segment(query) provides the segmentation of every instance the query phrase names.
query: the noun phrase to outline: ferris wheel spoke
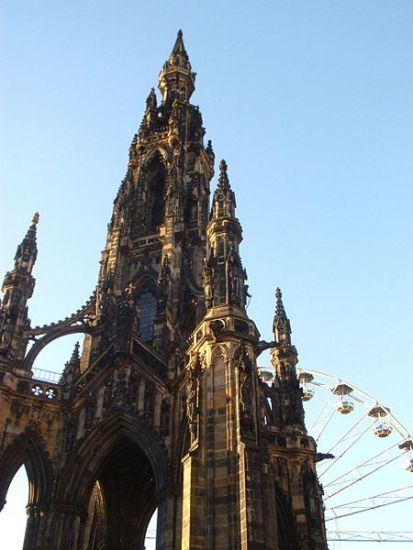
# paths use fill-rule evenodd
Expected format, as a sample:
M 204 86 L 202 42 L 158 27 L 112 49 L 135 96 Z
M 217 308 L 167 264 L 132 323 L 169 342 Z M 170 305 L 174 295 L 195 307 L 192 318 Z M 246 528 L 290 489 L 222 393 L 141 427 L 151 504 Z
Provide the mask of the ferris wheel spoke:
M 413 485 L 400 488 L 349 502 L 334 506 L 334 508 L 326 508 L 326 522 L 362 513 L 387 506 L 413 499 Z
M 367 411 L 364 415 L 359 418 L 357 422 L 354 423 L 352 427 L 331 446 L 328 452 L 330 453 L 335 452 L 340 448 L 339 446 L 345 443 L 350 437 L 350 440 L 354 438 L 354 433 L 352 436 L 353 431 L 364 421 L 368 414 Z M 358 431 L 355 435 L 357 438 Z M 363 430 L 362 434 L 366 432 L 364 431 Z
M 389 531 L 349 531 L 327 530 L 327 540 L 331 542 L 340 542 L 338 541 L 347 542 L 413 542 L 413 531 L 405 531 L 401 532 Z
M 341 488 L 336 491 L 325 496 L 325 501 L 376 472 L 392 462 L 400 458 L 400 454 L 386 458 L 385 455 L 398 449 L 398 444 L 397 443 L 388 447 L 365 461 L 342 474 L 329 482 L 324 484 L 324 488 L 326 489 L 341 485 Z
M 341 440 L 339 440 L 329 449 L 328 454 L 337 453 L 337 448 L 339 452 L 335 457 L 324 469 L 319 469 L 319 478 L 321 478 L 342 458 L 351 450 L 362 437 L 364 435 L 371 429 L 371 423 L 366 427 L 361 430 L 355 431 L 366 417 L 368 413 L 366 413 L 351 427 Z M 340 450 L 344 444 L 348 444 L 344 449 Z
M 331 405 L 334 399 L 334 395 L 332 393 L 329 398 L 324 404 L 315 419 L 308 431 L 313 435 L 315 441 L 318 441 L 323 433 L 324 433 L 325 429 L 331 420 L 335 413 L 335 409 L 331 410 Z

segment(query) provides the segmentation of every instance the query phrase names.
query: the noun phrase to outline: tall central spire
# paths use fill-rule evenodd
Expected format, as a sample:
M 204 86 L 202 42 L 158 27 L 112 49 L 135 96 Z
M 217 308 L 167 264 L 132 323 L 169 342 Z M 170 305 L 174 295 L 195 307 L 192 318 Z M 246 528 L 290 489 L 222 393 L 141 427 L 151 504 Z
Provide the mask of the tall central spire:
M 182 31 L 179 29 L 174 46 L 170 55 L 159 75 L 159 89 L 162 95 L 164 102 L 168 102 L 176 98 L 186 101 L 189 100 L 195 88 L 195 79 L 196 73 L 192 72 L 191 64 L 184 45 Z

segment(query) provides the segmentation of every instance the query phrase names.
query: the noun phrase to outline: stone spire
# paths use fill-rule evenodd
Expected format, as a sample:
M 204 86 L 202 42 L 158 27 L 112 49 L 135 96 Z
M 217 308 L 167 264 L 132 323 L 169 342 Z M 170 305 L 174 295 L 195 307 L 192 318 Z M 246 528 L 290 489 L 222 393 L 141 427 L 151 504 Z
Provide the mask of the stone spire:
M 155 90 L 154 88 L 151 88 L 150 92 L 146 100 L 147 109 L 156 109 L 157 107 L 157 100 Z
M 182 346 L 205 312 L 201 274 L 202 259 L 206 256 L 210 192 L 209 183 L 213 175 L 213 151 L 204 147 L 203 138 L 205 132 L 199 108 L 189 103 L 188 99 L 194 88 L 195 75 L 193 75 L 180 31 L 170 56 L 160 74 L 160 88 L 164 98 L 160 102 L 154 89 L 149 92 L 141 125 L 130 146 L 127 175 L 122 182 L 115 201 L 99 277 L 96 322 L 103 323 L 109 318 L 117 321 L 92 337 L 93 345 L 87 353 L 82 353 L 82 366 L 93 359 L 96 350 L 103 349 L 114 336 L 110 334 L 116 328 L 117 345 L 128 347 L 132 339 L 137 338 L 170 362 L 170 373 L 175 372 L 174 357 L 168 350 L 173 347 Z
M 219 181 L 213 197 L 210 220 L 207 231 L 210 253 L 204 267 L 204 286 L 207 307 L 227 305 L 235 306 L 244 309 L 247 295 L 247 288 L 245 281 L 247 277 L 239 254 L 239 245 L 242 239 L 242 230 L 239 222 L 235 215 L 236 202 L 234 193 L 231 188 L 229 181 L 226 163 L 223 159 L 220 163 L 220 170 Z
M 186 102 L 189 100 L 195 88 L 195 74 L 192 70 L 188 55 L 184 45 L 182 31 L 179 29 L 174 46 L 170 55 L 159 75 L 159 89 L 162 95 L 164 102 L 166 103 L 173 99 L 177 98 Z
M 157 122 L 157 99 L 156 94 L 154 88 L 152 88 L 146 100 L 146 110 L 144 116 L 144 124 L 148 131 L 152 132 L 156 130 Z
M 221 160 L 219 167 L 220 172 L 219 177 L 219 181 L 213 197 L 211 217 L 216 219 L 221 218 L 231 218 L 236 220 L 235 215 L 236 202 L 234 193 L 231 188 L 227 171 L 227 164 L 225 160 Z
M 0 351 L 3 355 L 8 354 L 14 358 L 20 358 L 24 356 L 27 344 L 27 339 L 23 333 L 30 323 L 27 313 L 27 301 L 32 295 L 35 284 L 35 280 L 31 273 L 37 257 L 36 235 L 39 218 L 37 211 L 33 216 L 31 225 L 22 241 L 17 247 L 14 259 L 14 269 L 6 273 L 3 283 L 2 290 L 4 297 L 0 312 Z
M 290 322 L 286 314 L 282 298 L 281 290 L 277 287 L 275 296 L 276 298 L 276 309 L 273 324 L 274 339 L 277 345 L 272 349 L 271 354 L 272 362 L 276 370 L 277 376 L 281 379 L 289 378 L 295 382 L 296 378 L 295 366 L 298 362 L 297 349 L 292 345 L 291 338 L 291 331 Z
M 275 341 L 280 345 L 291 345 L 291 331 L 290 322 L 286 314 L 282 298 L 282 293 L 279 287 L 278 289 L 277 287 L 275 297 L 276 295 L 276 310 L 273 323 L 273 329 Z
M 80 374 L 80 347 L 79 342 L 76 342 L 70 359 L 66 362 L 64 370 L 61 377 L 60 382 L 64 387 L 64 391 L 70 394 L 72 389 L 73 383 L 76 381 Z
M 291 344 L 291 333 L 290 322 L 286 314 L 282 298 L 281 290 L 277 287 L 276 292 L 276 310 L 273 324 L 274 338 L 277 344 L 271 351 L 271 361 L 275 370 L 275 376 L 273 390 L 278 396 L 275 400 L 284 403 L 283 409 L 278 410 L 278 414 L 277 423 L 280 427 L 289 429 L 293 428 L 305 432 L 304 417 L 304 412 L 302 402 L 302 391 L 299 385 L 295 366 L 298 362 L 298 356 L 296 348 Z
M 36 241 L 37 227 L 39 220 L 39 213 L 37 212 L 33 215 L 31 224 L 24 238 L 17 248 L 14 260 L 15 260 L 15 270 L 24 271 L 30 274 L 37 257 L 37 245 Z

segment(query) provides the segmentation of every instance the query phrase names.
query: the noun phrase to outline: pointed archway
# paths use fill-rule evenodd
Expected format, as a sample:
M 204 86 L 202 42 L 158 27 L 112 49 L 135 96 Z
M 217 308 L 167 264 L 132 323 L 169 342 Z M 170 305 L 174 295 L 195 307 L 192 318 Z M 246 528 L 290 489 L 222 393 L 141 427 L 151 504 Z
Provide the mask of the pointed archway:
M 34 429 L 28 428 L 11 443 L 5 450 L 0 460 L 0 512 L 4 505 L 6 500 L 6 495 L 10 484 L 16 473 L 23 464 L 25 466 L 29 482 L 29 492 L 28 505 L 43 506 L 49 501 L 51 492 L 52 474 L 50 461 L 44 447 L 40 434 Z
M 74 505 L 84 510 L 84 515 L 80 547 L 84 550 L 101 550 L 111 548 L 119 550 L 143 550 L 145 546 L 145 535 L 151 518 L 157 506 L 161 516 L 164 512 L 163 506 L 166 484 L 166 473 L 164 452 L 158 442 L 157 436 L 141 419 L 119 412 L 114 412 L 89 434 L 79 449 L 66 473 L 65 480 L 59 488 L 60 497 L 69 505 Z
M 146 529 L 156 504 L 156 490 L 153 470 L 143 450 L 124 434 L 116 443 L 106 457 L 100 467 L 92 494 L 95 503 L 103 503 L 94 509 L 96 528 L 89 533 L 95 542 L 93 546 L 86 540 L 85 549 L 96 550 L 100 548 L 116 548 L 120 550 L 135 549 L 143 549 Z M 97 496 L 97 487 L 101 488 Z
M 23 545 L 25 532 L 27 521 L 26 507 L 28 499 L 28 488 L 29 482 L 24 464 L 22 465 L 15 475 L 7 491 L 7 499 L 4 507 L 0 514 L 0 529 L 2 545 L 9 550 L 21 550 Z

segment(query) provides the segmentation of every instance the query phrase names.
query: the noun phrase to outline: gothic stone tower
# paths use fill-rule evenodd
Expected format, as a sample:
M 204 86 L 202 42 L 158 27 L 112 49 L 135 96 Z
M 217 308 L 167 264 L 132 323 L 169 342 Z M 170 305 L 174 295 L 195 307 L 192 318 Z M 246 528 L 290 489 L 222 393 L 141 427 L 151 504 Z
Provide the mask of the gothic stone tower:
M 214 155 L 210 142 L 204 147 L 204 130 L 199 109 L 190 103 L 196 81 L 179 31 L 173 50 L 159 75 L 160 105 L 153 88 L 148 96 L 143 121 L 130 146 L 127 173 L 116 196 L 96 291 L 83 307 L 63 321 L 32 328 L 26 306 L 36 284 L 31 272 L 37 256 L 36 239 L 37 214 L 17 252 L 13 269 L 5 275 L 0 320 L 0 508 L 4 503 L 10 481 L 23 463 L 30 482 L 25 550 L 143 550 L 145 533 L 151 515 L 158 508 L 157 546 L 158 550 L 323 550 L 327 548 L 323 517 L 322 493 L 315 470 L 316 452 L 314 440 L 306 433 L 300 390 L 296 374 L 297 354 L 290 337 L 290 324 L 277 289 L 273 343 L 260 342 L 258 330 L 246 312 L 247 284 L 239 253 L 242 230 L 235 213 L 236 204 L 224 161 L 220 163 L 218 184 L 210 204 L 210 182 L 214 173 Z M 35 379 L 32 366 L 39 352 L 54 339 L 72 333 L 84 334 L 83 350 L 77 345 L 57 384 Z M 256 357 L 269 347 L 276 374 L 271 387 L 260 378 Z

